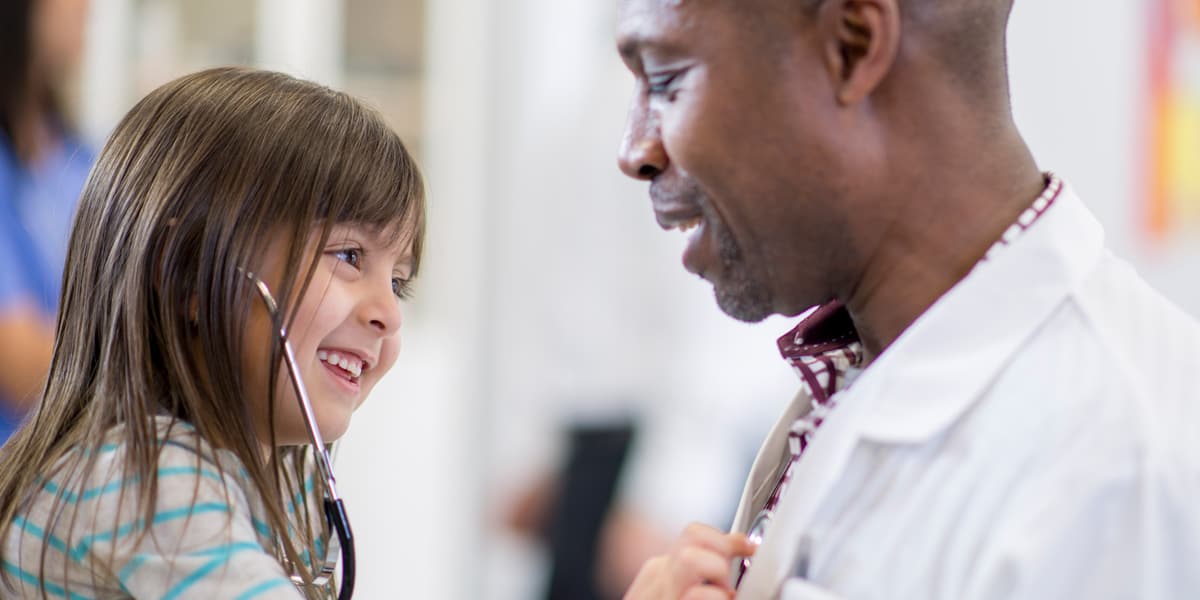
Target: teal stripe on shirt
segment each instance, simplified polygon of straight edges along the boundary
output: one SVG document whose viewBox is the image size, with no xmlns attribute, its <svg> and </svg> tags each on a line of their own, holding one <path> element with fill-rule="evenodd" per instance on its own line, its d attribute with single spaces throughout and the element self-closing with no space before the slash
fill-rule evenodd
<svg viewBox="0 0 1200 600">
<path fill-rule="evenodd" d="M 263 551 L 262 547 L 257 542 L 236 542 L 215 547 L 189 552 L 184 556 L 204 556 L 230 554 L 245 550 Z M 162 555 L 157 554 L 139 553 L 134 556 L 118 574 L 118 580 L 124 589 L 125 582 L 147 559 Z M 126 589 L 126 593 L 130 592 Z"/>
<path fill-rule="evenodd" d="M 67 550 L 67 546 L 65 542 L 56 536 L 47 533 L 39 526 L 28 521 L 24 517 L 17 516 L 12 520 L 12 524 L 18 527 L 24 532 L 41 539 L 52 548 L 66 554 Z"/>
<path fill-rule="evenodd" d="M 247 590 L 233 600 L 251 600 L 264 593 L 281 586 L 292 585 L 291 581 L 287 579 L 274 579 L 259 584 Z"/>
<path fill-rule="evenodd" d="M 122 444 L 118 443 L 105 443 L 99 447 L 99 455 L 110 453 L 120 448 Z M 91 448 L 84 448 L 79 450 L 84 456 L 88 456 L 91 452 Z"/>
<path fill-rule="evenodd" d="M 173 600 L 181 595 L 191 587 L 202 580 L 215 570 L 227 563 L 237 551 L 242 550 L 247 546 L 261 551 L 260 547 L 255 544 L 233 544 L 213 549 L 208 552 L 217 554 L 216 558 L 204 564 L 190 574 L 173 587 L 163 596 L 163 600 Z M 234 546 L 244 546 L 238 549 Z"/>
<path fill-rule="evenodd" d="M 288 508 L 288 513 L 294 513 L 299 506 L 306 504 L 305 499 L 308 495 L 312 493 L 314 489 L 314 480 L 312 474 L 306 478 L 306 479 L 302 490 L 296 494 Z"/>
<path fill-rule="evenodd" d="M 14 575 L 24 583 L 30 586 L 40 589 L 42 583 L 38 577 L 12 564 L 7 561 L 3 561 L 3 569 Z M 70 600 L 92 600 L 91 598 L 72 592 L 68 593 L 64 588 L 45 581 L 45 591 L 48 593 L 58 597 L 64 597 Z"/>
<path fill-rule="evenodd" d="M 251 518 L 253 527 L 255 528 L 256 532 L 264 537 L 271 538 L 272 534 L 271 528 L 268 524 L 261 520 L 252 516 Z"/>
<path fill-rule="evenodd" d="M 119 490 L 126 485 L 137 482 L 139 478 L 135 476 L 128 479 L 119 480 L 85 490 L 82 494 L 62 490 L 58 484 L 52 481 L 48 481 L 43 484 L 43 489 L 48 493 L 57 494 L 68 503 L 75 504 L 80 500 L 87 501 L 106 494 Z M 199 469 L 195 467 L 177 466 L 179 467 L 163 467 L 157 470 L 158 478 L 166 478 L 181 475 L 198 475 L 220 482 L 224 482 L 219 474 L 209 469 Z"/>
<path fill-rule="evenodd" d="M 218 467 L 218 462 L 212 457 L 206 454 L 193 445 L 176 440 L 168 439 L 163 442 L 166 445 L 175 447 L 186 451 L 197 456 L 207 463 Z M 233 464 L 238 465 L 237 473 L 240 478 L 249 480 L 250 474 L 240 462 L 234 459 Z"/>
<path fill-rule="evenodd" d="M 121 525 L 114 531 L 108 531 L 92 535 L 85 538 L 71 550 L 69 555 L 74 561 L 79 562 L 95 542 L 121 538 L 133 531 L 140 530 L 144 525 L 142 518 L 132 522 Z M 153 525 L 159 524 L 173 520 L 213 512 L 230 512 L 232 507 L 223 503 L 204 503 L 186 506 L 180 508 L 157 513 L 152 520 Z"/>
</svg>

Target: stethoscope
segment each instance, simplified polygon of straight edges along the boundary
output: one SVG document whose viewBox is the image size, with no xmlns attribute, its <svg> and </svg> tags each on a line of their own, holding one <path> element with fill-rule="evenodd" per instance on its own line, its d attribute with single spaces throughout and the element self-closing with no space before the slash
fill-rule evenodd
<svg viewBox="0 0 1200 600">
<path fill-rule="evenodd" d="M 767 528 L 772 520 L 773 511 L 765 509 L 759 511 L 746 534 L 748 541 L 757 546 L 762 543 Z M 751 565 L 751 557 L 748 556 L 734 562 L 733 581 L 733 586 L 736 591 L 739 588 L 747 572 Z"/>
<path fill-rule="evenodd" d="M 343 501 L 337 493 L 329 452 L 317 425 L 309 396 L 301 378 L 295 354 L 289 340 L 286 324 L 281 323 L 278 333 L 283 350 L 285 362 L 314 450 L 317 465 L 324 482 L 323 504 L 327 525 L 336 531 L 336 536 L 330 539 L 324 562 L 313 578 L 311 585 L 319 587 L 329 583 L 336 569 L 339 553 L 342 559 L 341 582 L 337 600 L 349 600 L 352 596 L 355 580 L 356 563 L 353 536 Z M 278 318 L 278 306 L 266 283 L 253 273 L 239 269 L 254 283 L 272 318 Z M 291 581 L 299 588 L 307 587 L 302 576 L 298 572 L 300 565 L 292 565 Z"/>
</svg>

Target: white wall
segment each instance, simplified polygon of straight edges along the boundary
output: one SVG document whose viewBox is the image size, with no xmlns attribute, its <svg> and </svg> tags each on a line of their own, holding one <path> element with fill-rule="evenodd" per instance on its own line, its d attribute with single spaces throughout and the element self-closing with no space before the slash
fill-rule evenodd
<svg viewBox="0 0 1200 600">
<path fill-rule="evenodd" d="M 1043 169 L 1053 170 L 1066 177 L 1104 224 L 1110 244 L 1117 254 L 1129 259 L 1150 282 L 1192 314 L 1200 316 L 1200 236 L 1177 235 L 1160 244 L 1150 238 L 1141 223 L 1145 194 L 1144 165 L 1147 88 L 1146 16 L 1149 3 L 1130 0 L 1091 1 L 1087 0 L 1016 0 L 1009 34 L 1010 64 L 1015 117 Z"/>
</svg>

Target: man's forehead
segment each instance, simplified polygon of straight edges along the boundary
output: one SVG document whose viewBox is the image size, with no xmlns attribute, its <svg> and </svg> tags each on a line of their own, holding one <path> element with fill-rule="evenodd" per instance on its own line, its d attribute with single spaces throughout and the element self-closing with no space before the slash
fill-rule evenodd
<svg viewBox="0 0 1200 600">
<path fill-rule="evenodd" d="M 666 9 L 675 8 L 685 4 L 694 3 L 694 0 L 620 0 L 619 7 L 619 11 L 623 13 L 628 11 L 632 11 L 652 9 Z"/>
<path fill-rule="evenodd" d="M 661 37 L 665 30 L 674 29 L 690 18 L 697 8 L 715 0 L 621 0 L 618 12 L 617 31 L 618 47 L 622 54 L 633 54 L 638 47 L 651 43 L 662 43 Z"/>
<path fill-rule="evenodd" d="M 686 11 L 716 2 L 724 2 L 729 0 L 620 0 L 618 10 L 619 21 L 624 21 L 632 19 L 657 18 L 672 18 Z"/>
</svg>

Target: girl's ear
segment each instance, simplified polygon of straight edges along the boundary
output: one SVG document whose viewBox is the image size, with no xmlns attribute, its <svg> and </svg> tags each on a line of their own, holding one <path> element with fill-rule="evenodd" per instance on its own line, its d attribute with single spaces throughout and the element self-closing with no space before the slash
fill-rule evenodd
<svg viewBox="0 0 1200 600">
<path fill-rule="evenodd" d="M 192 295 L 189 300 L 187 312 L 188 318 L 188 322 L 192 329 L 197 329 L 199 324 L 198 321 L 198 296 Z"/>
<path fill-rule="evenodd" d="M 181 308 L 181 316 L 184 317 L 189 325 L 193 330 L 198 328 L 198 317 L 199 303 L 198 296 L 194 293 L 189 296 L 185 306 Z M 166 267 L 165 262 L 166 246 L 165 242 L 160 244 L 157 250 L 154 263 L 155 267 L 155 282 L 163 282 L 166 275 Z M 165 228 L 169 230 L 177 226 L 179 221 L 178 218 L 173 217 L 166 219 Z"/>
</svg>

